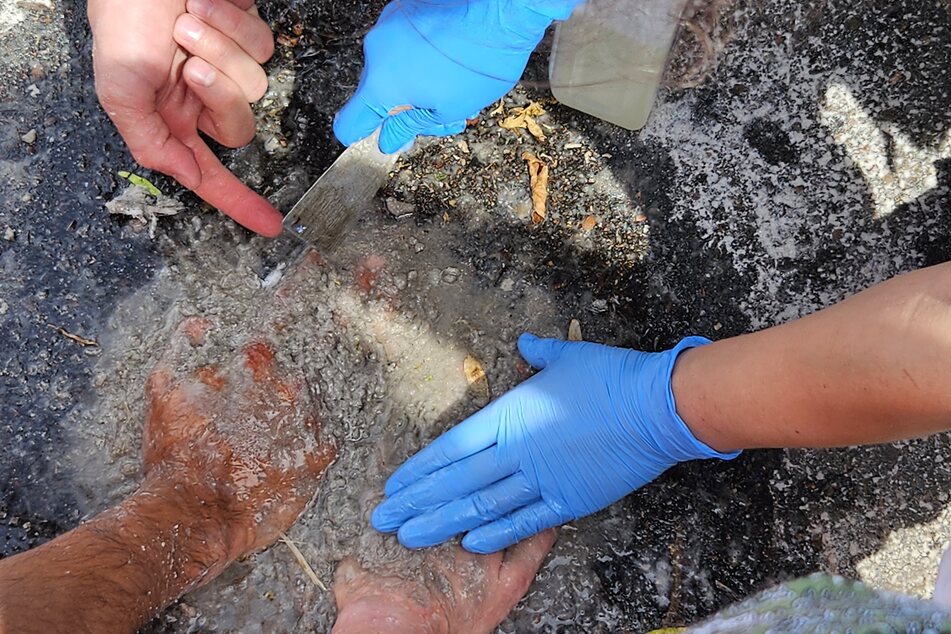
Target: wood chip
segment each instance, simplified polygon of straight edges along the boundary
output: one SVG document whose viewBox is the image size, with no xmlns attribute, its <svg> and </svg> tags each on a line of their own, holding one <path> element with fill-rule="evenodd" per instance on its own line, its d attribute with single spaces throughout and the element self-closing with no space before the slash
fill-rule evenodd
<svg viewBox="0 0 951 634">
<path fill-rule="evenodd" d="M 288 547 L 292 554 L 306 574 L 314 584 L 324 592 L 329 590 L 322 582 L 296 545 L 282 532 L 280 540 Z"/>
<path fill-rule="evenodd" d="M 481 362 L 470 354 L 465 357 L 463 364 L 464 373 L 468 384 L 477 392 L 484 396 L 489 397 L 489 391 L 488 380 Z"/>
<path fill-rule="evenodd" d="M 68 332 L 64 328 L 56 326 L 52 324 L 47 324 L 48 327 L 54 330 L 61 335 L 85 347 L 95 346 L 99 345 L 97 341 L 90 339 Z"/>
<path fill-rule="evenodd" d="M 597 220 L 594 215 L 589 215 L 584 218 L 581 224 L 582 231 L 588 232 L 592 231 L 597 225 Z"/>
<path fill-rule="evenodd" d="M 533 224 L 538 224 L 544 221 L 547 215 L 547 206 L 549 171 L 549 166 L 543 161 L 533 154 L 526 151 L 522 157 L 527 163 L 529 170 L 531 194 L 532 200 L 532 220 Z"/>
<path fill-rule="evenodd" d="M 583 341 L 580 323 L 578 319 L 571 319 L 569 323 L 567 334 L 567 339 L 570 341 Z"/>
<path fill-rule="evenodd" d="M 276 38 L 278 44 L 284 47 L 289 48 L 293 48 L 297 46 L 299 42 L 299 37 L 294 37 L 287 34 L 281 33 Z"/>
</svg>

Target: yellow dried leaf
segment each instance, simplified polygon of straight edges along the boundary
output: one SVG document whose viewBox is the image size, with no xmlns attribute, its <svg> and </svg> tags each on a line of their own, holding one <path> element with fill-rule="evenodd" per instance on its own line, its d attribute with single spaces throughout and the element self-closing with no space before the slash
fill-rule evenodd
<svg viewBox="0 0 951 634">
<path fill-rule="evenodd" d="M 540 126 L 533 118 L 529 116 L 525 116 L 525 124 L 529 132 L 537 139 L 543 142 L 546 138 Z"/>
<path fill-rule="evenodd" d="M 577 319 L 571 319 L 569 323 L 567 334 L 567 339 L 570 341 L 583 341 L 580 323 Z"/>
<path fill-rule="evenodd" d="M 532 220 L 533 224 L 538 224 L 545 220 L 547 213 L 548 181 L 549 181 L 549 166 L 543 161 L 533 154 L 525 152 L 522 157 L 527 163 L 529 171 L 532 202 Z"/>
<path fill-rule="evenodd" d="M 533 102 L 525 107 L 517 107 L 512 109 L 512 114 L 499 123 L 500 127 L 511 130 L 520 129 L 527 129 L 537 140 L 544 141 L 546 138 L 539 124 L 535 121 L 535 117 L 545 114 L 543 107 L 537 102 Z"/>
<path fill-rule="evenodd" d="M 497 105 L 489 114 L 493 116 L 504 114 L 504 99 L 500 99 L 499 103 Z"/>
<path fill-rule="evenodd" d="M 533 117 L 537 117 L 545 114 L 545 110 L 539 102 L 531 102 L 528 106 L 520 110 L 520 112 L 528 116 Z"/>
<path fill-rule="evenodd" d="M 584 218 L 581 224 L 582 231 L 589 232 L 594 229 L 597 224 L 597 220 L 594 215 L 589 215 Z"/>
<path fill-rule="evenodd" d="M 510 129 L 525 128 L 525 123 L 523 115 L 512 115 L 502 120 L 499 124 L 499 126 L 505 129 Z"/>
<path fill-rule="evenodd" d="M 471 354 L 464 359 L 463 367 L 467 382 L 471 388 L 473 392 L 485 398 L 490 397 L 488 380 L 481 362 Z"/>
<path fill-rule="evenodd" d="M 470 385 L 475 383 L 478 381 L 486 379 L 485 371 L 481 363 L 477 358 L 470 354 L 464 359 L 463 368 L 467 381 Z"/>
</svg>

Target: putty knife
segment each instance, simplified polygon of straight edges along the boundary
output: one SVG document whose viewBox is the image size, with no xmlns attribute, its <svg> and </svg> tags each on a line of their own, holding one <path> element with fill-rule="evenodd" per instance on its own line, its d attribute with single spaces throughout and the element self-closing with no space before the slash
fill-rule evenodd
<svg viewBox="0 0 951 634">
<path fill-rule="evenodd" d="M 379 128 L 374 134 L 348 147 L 318 179 L 285 217 L 283 224 L 286 230 L 324 253 L 337 247 L 356 221 L 360 213 L 368 209 L 370 203 L 386 181 L 398 158 L 398 154 L 384 154 L 378 147 Z"/>
</svg>

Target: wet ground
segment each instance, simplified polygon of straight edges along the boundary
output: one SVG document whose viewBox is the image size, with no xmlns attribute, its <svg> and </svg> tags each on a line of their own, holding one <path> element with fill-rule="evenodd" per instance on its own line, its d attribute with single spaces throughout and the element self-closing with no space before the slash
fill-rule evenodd
<svg viewBox="0 0 951 634">
<path fill-rule="evenodd" d="M 558 336 L 577 318 L 585 338 L 650 350 L 665 348 L 687 333 L 721 338 L 796 318 L 895 274 L 948 259 L 951 254 L 951 6 L 946 2 L 805 2 L 772 0 L 741 4 L 733 18 L 736 28 L 711 78 L 695 89 L 664 92 L 645 130 L 633 134 L 545 101 L 544 141 L 497 126 L 504 114 L 488 115 L 454 139 L 422 143 L 408 155 L 347 248 L 330 260 L 303 307 L 291 354 L 310 362 L 326 413 L 349 448 L 303 521 L 290 533 L 326 583 L 336 559 L 355 547 L 391 552 L 354 521 L 333 521 L 360 516 L 387 470 L 426 439 L 485 402 L 487 396 L 466 386 L 461 361 L 469 353 L 484 364 L 493 396 L 520 378 L 513 342 L 522 329 Z M 178 315 L 204 311 L 224 315 L 235 339 L 253 336 L 248 305 L 268 295 L 259 282 L 281 248 L 236 230 L 160 177 L 154 182 L 184 203 L 184 212 L 159 220 L 155 237 L 132 219 L 109 216 L 103 206 L 126 188 L 116 171 L 135 168 L 94 97 L 83 2 L 0 0 L 0 447 L 0 555 L 17 553 L 73 526 L 135 486 L 142 377 Z M 502 631 L 634 631 L 688 623 L 780 579 L 824 569 L 926 597 L 940 553 L 951 535 L 951 438 L 939 437 L 867 449 L 749 452 L 730 464 L 684 464 L 612 508 L 565 529 L 529 596 Z M 329 133 L 332 115 L 353 88 L 359 69 L 359 43 L 379 5 L 322 1 L 264 3 L 261 10 L 286 37 L 270 72 L 289 93 L 286 108 L 279 90 L 261 110 L 269 125 L 254 146 L 231 155 L 236 171 L 285 207 L 340 151 Z M 333 615 L 329 597 L 310 584 L 281 546 L 234 566 L 223 578 L 187 598 L 152 626 L 164 631 L 319 631 Z M 550 210 L 544 223 L 532 225 L 525 149 L 551 163 Z M 503 109 L 547 98 L 541 55 Z M 99 342 L 87 346 L 62 332 Z"/>
</svg>

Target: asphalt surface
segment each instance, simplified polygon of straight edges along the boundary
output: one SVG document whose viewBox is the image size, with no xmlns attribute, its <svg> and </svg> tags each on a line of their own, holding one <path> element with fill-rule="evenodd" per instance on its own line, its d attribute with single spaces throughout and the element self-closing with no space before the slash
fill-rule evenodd
<svg viewBox="0 0 951 634">
<path fill-rule="evenodd" d="M 722 338 L 796 318 L 893 275 L 951 258 L 951 5 L 945 0 L 799 2 L 772 0 L 739 6 L 735 31 L 711 77 L 695 89 L 664 92 L 645 131 L 629 133 L 553 104 L 546 106 L 552 140 L 543 149 L 559 162 L 553 173 L 551 214 L 545 224 L 531 228 L 516 211 L 528 193 L 519 153 L 533 142 L 500 130 L 488 116 L 463 138 L 486 151 L 462 173 L 439 177 L 452 142 L 425 146 L 404 162 L 408 172 L 384 193 L 414 206 L 413 222 L 422 232 L 440 222 L 450 199 L 492 218 L 479 233 L 439 232 L 461 267 L 488 289 L 541 288 L 566 318 L 583 316 L 586 338 L 659 350 L 690 333 Z M 79 491 L 63 448 L 76 412 L 97 399 L 91 382 L 100 350 L 64 336 L 57 328 L 95 341 L 107 335 L 114 307 L 168 265 L 171 245 L 188 245 L 190 216 L 201 212 L 196 201 L 159 176 L 153 181 L 185 202 L 186 213 L 159 221 L 160 241 L 127 220 L 106 215 L 103 205 L 125 186 L 115 173 L 135 166 L 95 99 L 83 2 L 0 2 L 0 305 L 0 556 L 18 553 L 76 525 L 85 510 L 77 499 L 97 492 Z M 732 463 L 681 466 L 582 527 L 597 527 L 602 547 L 577 563 L 599 579 L 595 593 L 558 629 L 590 632 L 610 614 L 615 625 L 633 630 L 688 623 L 777 580 L 821 570 L 866 578 L 882 586 L 926 595 L 940 549 L 950 537 L 951 438 L 943 435 L 897 445 L 819 452 L 797 450 L 749 452 Z M 319 2 L 263 3 L 262 12 L 282 34 L 303 23 L 303 36 L 274 63 L 297 71 L 290 104 L 280 115 L 280 133 L 290 142 L 287 152 L 266 151 L 266 139 L 230 156 L 237 171 L 264 192 L 285 203 L 333 160 L 339 150 L 329 130 L 333 114 L 353 88 L 360 66 L 359 44 L 379 4 Z M 545 97 L 543 82 L 529 81 L 507 105 Z M 598 217 L 598 230 L 584 235 L 578 227 L 587 214 Z M 541 55 L 527 77 L 543 78 Z"/>
</svg>

